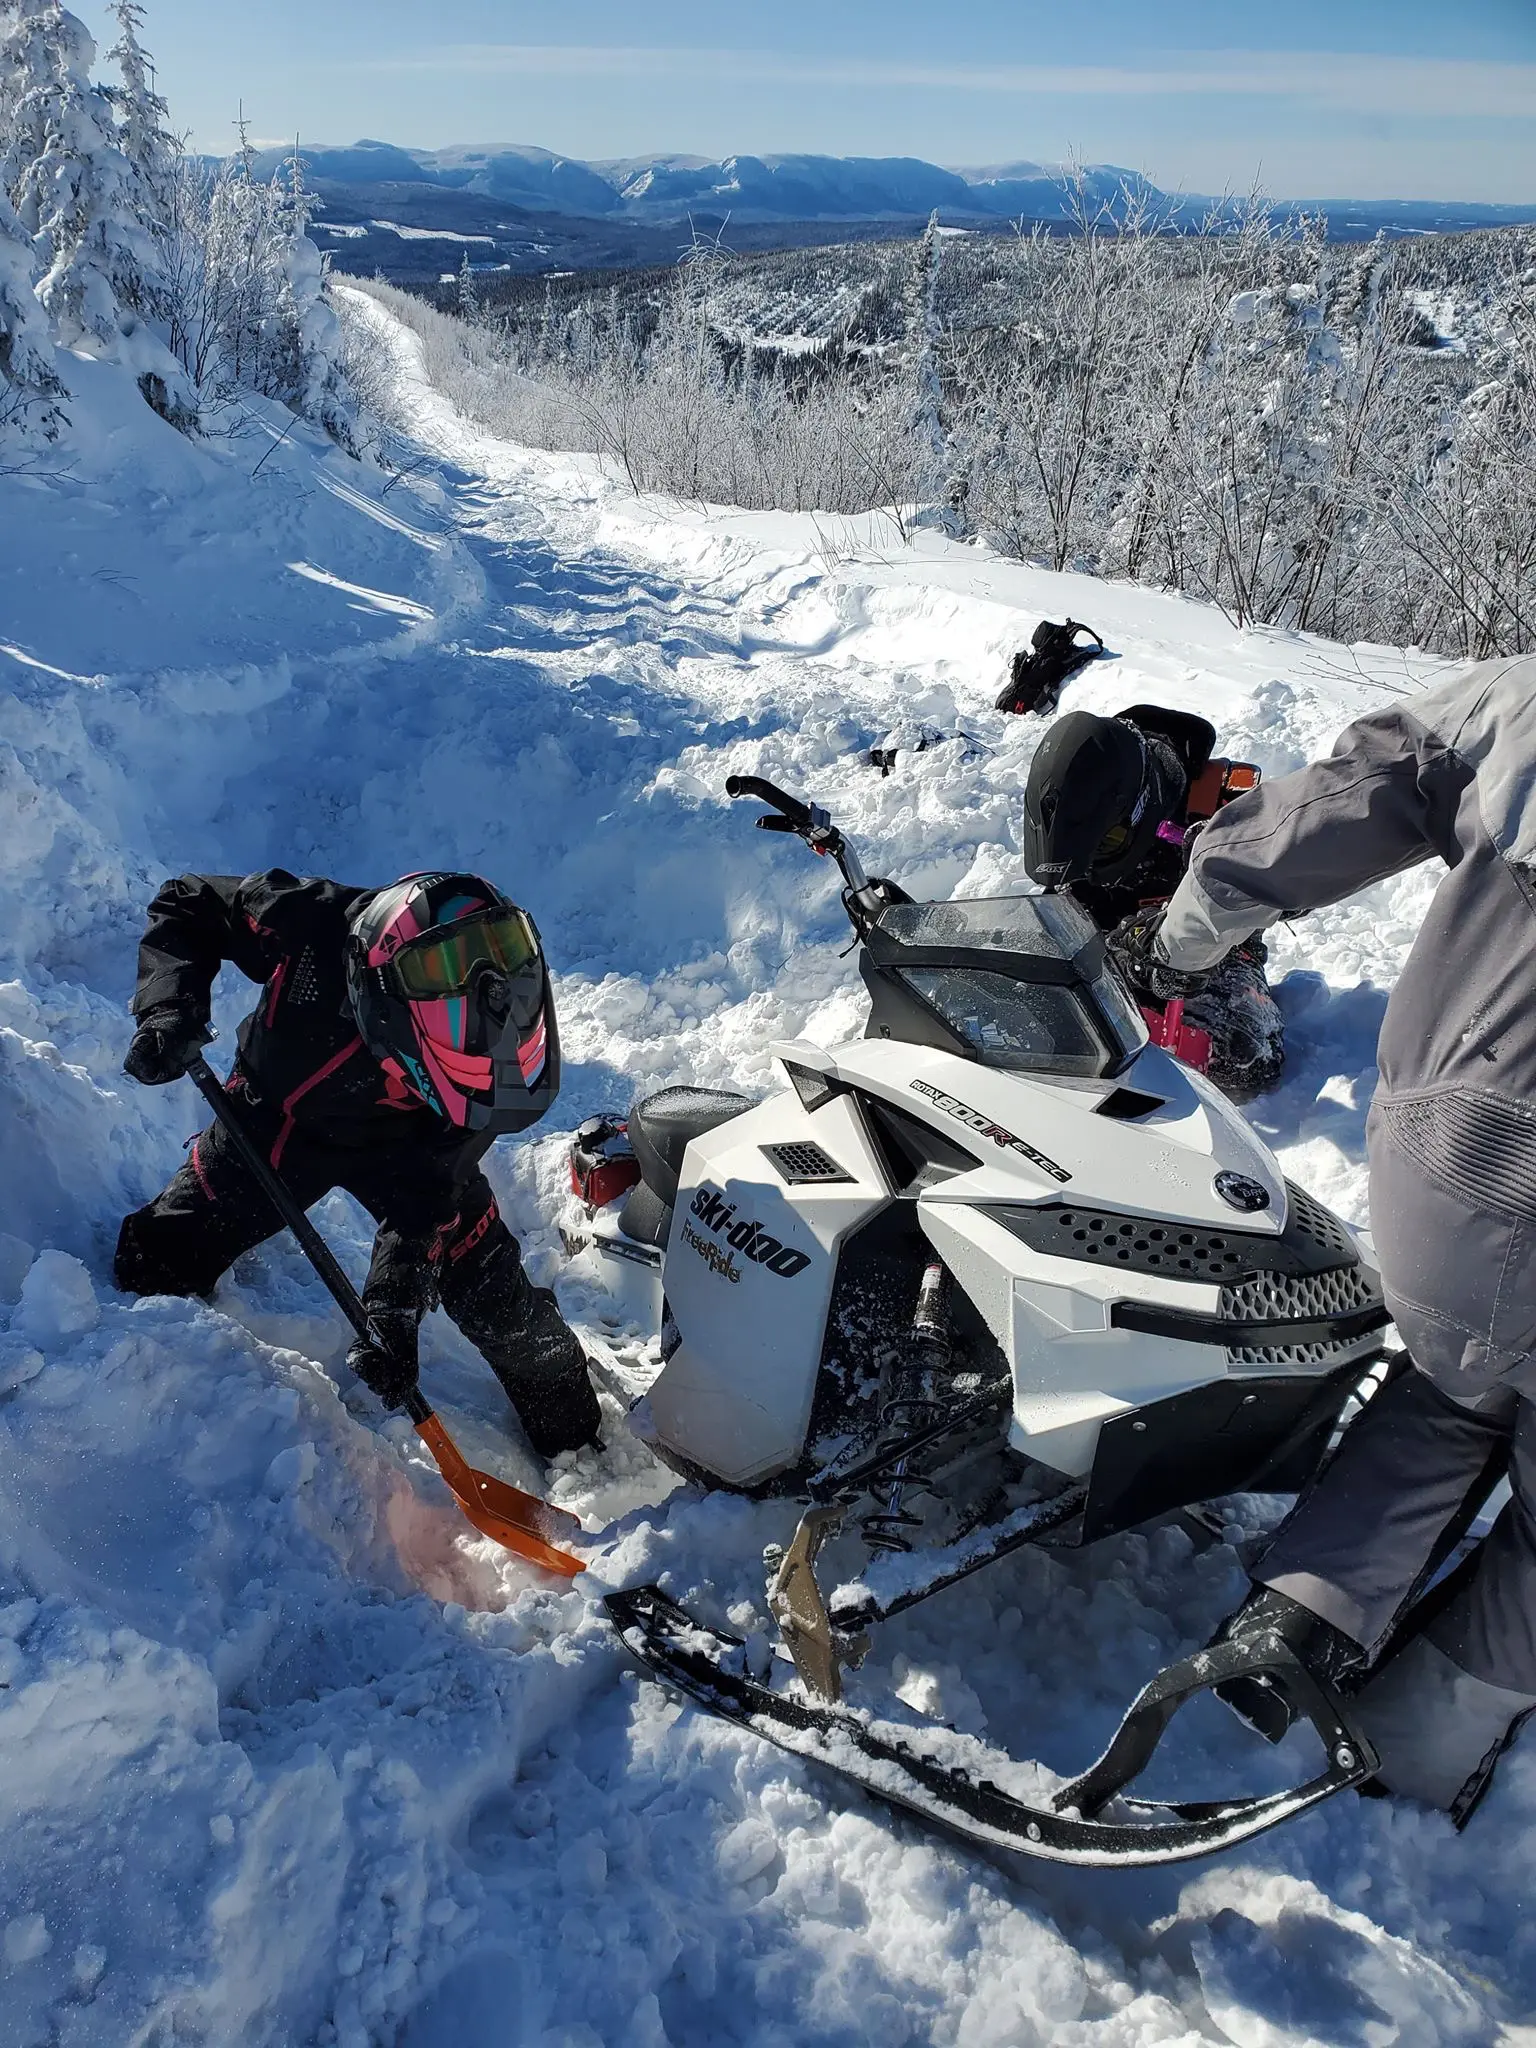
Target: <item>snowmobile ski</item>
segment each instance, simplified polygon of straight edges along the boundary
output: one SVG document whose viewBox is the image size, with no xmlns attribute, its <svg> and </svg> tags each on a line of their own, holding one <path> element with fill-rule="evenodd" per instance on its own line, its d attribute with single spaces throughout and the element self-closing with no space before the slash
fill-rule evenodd
<svg viewBox="0 0 1536 2048">
<path fill-rule="evenodd" d="M 1102 1868 L 1148 1866 L 1182 1861 L 1231 1848 L 1370 1778 L 1377 1757 L 1349 1725 L 1340 1703 L 1303 1668 L 1278 1635 L 1210 1647 L 1164 1670 L 1140 1692 L 1103 1755 L 1089 1770 L 1033 1803 L 924 1747 L 922 1730 L 880 1722 L 865 1712 L 776 1692 L 749 1673 L 744 1640 L 699 1622 L 654 1584 L 608 1595 L 606 1608 L 629 1652 L 657 1679 L 686 1698 L 875 1797 L 979 1845 L 1063 1863 Z M 1317 1776 L 1290 1790 L 1217 1803 L 1168 1803 L 1125 1797 L 1125 1788 L 1145 1769 L 1176 1710 L 1195 1695 L 1246 1674 L 1281 1679 L 1324 1744 L 1326 1766 Z M 963 1739 L 943 1730 L 946 1745 Z"/>
</svg>

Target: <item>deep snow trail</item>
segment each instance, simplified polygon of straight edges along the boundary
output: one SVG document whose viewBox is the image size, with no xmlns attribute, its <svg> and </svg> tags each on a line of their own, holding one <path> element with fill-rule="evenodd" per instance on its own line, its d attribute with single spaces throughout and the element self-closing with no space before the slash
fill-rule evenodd
<svg viewBox="0 0 1536 2048">
<path fill-rule="evenodd" d="M 368 882 L 430 862 L 483 867 L 535 910 L 556 963 L 568 1068 L 561 1126 L 669 1080 L 759 1083 L 769 1039 L 850 1034 L 862 1016 L 831 877 L 723 802 L 725 775 L 749 769 L 816 795 L 883 869 L 920 893 L 997 891 L 1019 881 L 1013 819 L 1035 729 L 990 712 L 1005 658 L 1042 613 L 1087 615 L 1116 650 L 1068 699 L 1104 711 L 1150 696 L 1216 716 L 1232 749 L 1281 770 L 1425 666 L 1230 627 L 1202 606 L 1006 565 L 928 535 L 907 550 L 876 520 L 837 524 L 637 503 L 580 460 L 519 452 L 464 426 L 416 377 L 409 338 L 390 330 L 429 465 L 397 489 L 295 435 L 252 474 L 274 431 L 259 418 L 227 449 L 190 451 L 97 367 L 81 364 L 70 473 L 0 480 L 12 575 L 0 590 L 0 799 L 6 803 L 0 982 L 0 1296 L 18 1301 L 0 1343 L 0 2042 L 404 2043 L 406 2048 L 1022 2044 L 1489 2042 L 1536 2009 L 1536 1948 L 1520 1913 L 1536 1774 L 1517 1752 L 1474 1829 L 1349 1798 L 1215 1866 L 1132 1879 L 993 1867 L 871 1807 L 842 1811 L 826 1786 L 773 1750 L 677 1707 L 621 1669 L 588 1579 L 563 1592 L 469 1541 L 405 1429 L 341 1382 L 342 1326 L 288 1245 L 244 1260 L 215 1305 L 124 1302 L 108 1284 L 115 1220 L 161 1180 L 196 1121 L 190 1090 L 135 1091 L 119 1077 L 136 916 L 159 876 L 191 865 L 243 871 L 272 862 Z M 885 1632 L 871 1682 L 1062 1769 L 1084 1761 L 1141 1678 L 1203 1635 L 1240 1587 L 1235 1555 L 1164 1531 L 1073 1556 L 1022 1555 Z M 1357 1217 L 1374 1025 L 1429 880 L 1418 876 L 1316 921 L 1278 947 L 1295 1047 L 1287 1083 L 1255 1113 L 1296 1172 Z M 617 1521 L 594 1576 L 611 1584 L 657 1573 L 744 1616 L 786 1511 L 676 1492 L 615 1419 L 607 1452 L 558 1482 L 593 1530 Z M 425 1380 L 476 1455 L 536 1481 L 492 1379 L 438 1316 L 424 1342 Z M 541 1277 L 555 1276 L 564 1144 L 554 1131 L 496 1153 L 494 1174 Z M 1188 1769 L 1274 1769 L 1213 1706 L 1186 1749 Z M 957 734 L 878 777 L 864 760 L 889 727 Z M 316 1213 L 356 1271 L 367 1252 L 362 1219 L 339 1197 Z"/>
</svg>

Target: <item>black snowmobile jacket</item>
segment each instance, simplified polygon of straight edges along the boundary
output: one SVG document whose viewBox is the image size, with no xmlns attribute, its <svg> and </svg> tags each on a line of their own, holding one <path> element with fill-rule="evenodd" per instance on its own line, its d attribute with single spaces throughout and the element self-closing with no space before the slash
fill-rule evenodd
<svg viewBox="0 0 1536 2048">
<path fill-rule="evenodd" d="M 264 987 L 261 1001 L 238 1029 L 238 1051 L 230 1085 L 276 1170 L 303 1157 L 307 1167 L 329 1169 L 330 1182 L 352 1192 L 380 1222 L 365 1294 L 368 1305 L 421 1308 L 430 1305 L 437 1246 L 456 1220 L 460 1196 L 494 1139 L 454 1128 L 380 1068 L 360 1038 L 345 986 L 345 946 L 350 918 L 374 891 L 272 869 L 246 877 L 185 875 L 165 883 L 150 906 L 131 1011 L 139 1020 L 172 1003 L 206 1021 L 213 982 L 225 961 Z"/>
</svg>

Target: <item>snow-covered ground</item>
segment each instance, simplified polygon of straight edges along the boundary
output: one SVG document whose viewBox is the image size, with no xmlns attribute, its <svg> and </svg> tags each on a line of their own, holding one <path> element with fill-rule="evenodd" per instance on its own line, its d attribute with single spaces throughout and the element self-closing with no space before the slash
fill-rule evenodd
<svg viewBox="0 0 1536 2048">
<path fill-rule="evenodd" d="M 199 1118 L 191 1087 L 143 1091 L 120 1076 L 141 908 L 165 873 L 285 865 L 365 883 L 440 862 L 482 867 L 535 909 L 556 963 L 568 1066 L 561 1127 L 666 1081 L 755 1083 L 770 1038 L 848 1035 L 861 1017 L 831 875 L 724 801 L 726 774 L 754 770 L 827 803 L 870 860 L 917 893 L 994 892 L 1018 882 L 1018 795 L 1038 727 L 991 711 L 1007 658 L 1042 614 L 1086 616 L 1117 653 L 1073 686 L 1067 702 L 1107 711 L 1150 697 L 1210 714 L 1233 752 L 1280 771 L 1322 748 L 1344 720 L 1431 673 L 1426 662 L 1229 626 L 1191 602 L 1023 569 L 926 533 L 904 547 L 890 526 L 639 503 L 582 460 L 521 452 L 466 428 L 416 379 L 410 340 L 390 330 L 427 459 L 394 486 L 257 411 L 229 443 L 195 449 L 157 421 L 111 370 L 72 361 L 76 431 L 39 474 L 0 476 L 0 1300 L 0 2048 L 178 2042 L 559 2048 L 1235 2043 L 1241 2048 L 1516 2041 L 1536 2008 L 1536 1939 L 1524 1907 L 1536 1780 L 1529 1743 L 1465 1836 L 1438 1817 L 1348 1796 L 1223 1861 L 1146 1876 L 998 1866 L 833 1791 L 780 1753 L 678 1706 L 625 1668 L 597 1605 L 603 1587 L 655 1575 L 728 1611 L 761 1596 L 760 1551 L 793 1511 L 675 1489 L 613 1417 L 606 1451 L 556 1483 L 590 1529 L 590 1576 L 561 1588 L 470 1538 L 408 1428 L 344 1381 L 342 1323 L 286 1240 L 242 1262 L 213 1305 L 125 1300 L 109 1284 L 116 1221 L 168 1175 Z M 1064 1770 L 1084 1764 L 1139 1681 L 1204 1635 L 1241 1589 L 1236 1555 L 1165 1530 L 1073 1555 L 1022 1554 L 884 1631 L 873 1675 L 914 1703 Z M 1253 1112 L 1295 1176 L 1362 1218 L 1363 1121 L 1382 1004 L 1433 878 L 1421 873 L 1277 939 L 1293 1052 L 1285 1084 Z M 490 1376 L 439 1316 L 425 1337 L 425 1383 L 471 1454 L 527 1485 L 542 1481 Z M 540 1278 L 557 1275 L 564 1142 L 555 1130 L 497 1150 L 492 1170 Z M 1214 1774 L 1252 1762 L 1248 1738 L 1214 1705 L 1198 1731 Z M 366 1258 L 364 1219 L 340 1196 L 315 1213 L 355 1272 Z M 923 728 L 954 737 L 872 772 L 869 746 Z M 573 1314 L 592 1308 L 576 1274 L 562 1281 Z M 250 991 L 221 992 L 226 1033 Z"/>
</svg>

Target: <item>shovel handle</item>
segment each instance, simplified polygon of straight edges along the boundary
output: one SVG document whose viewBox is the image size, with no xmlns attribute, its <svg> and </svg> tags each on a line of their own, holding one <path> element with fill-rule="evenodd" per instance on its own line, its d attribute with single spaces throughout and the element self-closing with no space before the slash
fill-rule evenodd
<svg viewBox="0 0 1536 2048">
<path fill-rule="evenodd" d="M 244 1162 L 295 1238 L 356 1334 L 366 1342 L 384 1350 L 362 1300 L 334 1254 L 255 1143 L 230 1095 L 200 1053 L 188 1063 L 187 1072 Z M 403 1405 L 412 1422 L 418 1425 L 434 1413 L 417 1386 L 412 1388 Z"/>
</svg>

